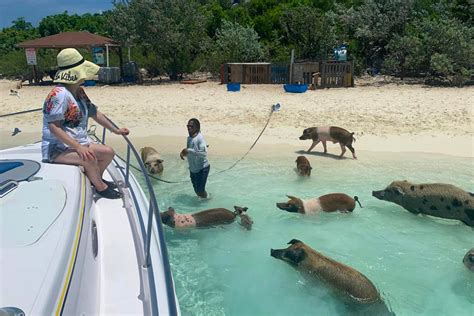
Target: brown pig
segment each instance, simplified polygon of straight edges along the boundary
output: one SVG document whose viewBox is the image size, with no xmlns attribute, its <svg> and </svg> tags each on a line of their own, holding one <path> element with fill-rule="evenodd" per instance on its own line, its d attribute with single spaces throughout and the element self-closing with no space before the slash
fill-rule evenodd
<svg viewBox="0 0 474 316">
<path fill-rule="evenodd" d="M 271 249 L 271 257 L 285 261 L 308 277 L 317 282 L 319 282 L 335 291 L 336 294 L 344 300 L 351 302 L 357 307 L 362 307 L 367 309 L 359 314 L 368 315 L 393 315 L 385 305 L 378 291 L 372 282 L 366 276 L 354 269 L 344 264 L 338 262 L 316 251 L 301 241 L 293 239 L 289 242 L 290 246 L 285 249 Z"/>
<path fill-rule="evenodd" d="M 297 173 L 302 176 L 310 176 L 312 168 L 308 159 L 304 156 L 298 156 L 295 162 L 296 162 L 297 167 L 296 168 Z"/>
<path fill-rule="evenodd" d="M 327 153 L 326 141 L 330 141 L 334 143 L 339 143 L 342 151 L 339 157 L 342 158 L 346 151 L 346 146 L 351 151 L 354 159 L 357 159 L 352 143 L 355 142 L 354 133 L 342 128 L 334 126 L 326 126 L 322 127 L 311 127 L 304 130 L 302 136 L 299 137 L 300 140 L 304 140 L 311 139 L 313 142 L 309 149 L 307 150 L 308 154 L 319 142 L 322 142 L 324 149 L 324 153 Z"/>
<path fill-rule="evenodd" d="M 248 208 L 244 207 L 234 206 L 235 211 L 233 212 L 224 208 L 217 208 L 205 210 L 190 214 L 179 214 L 170 206 L 167 211 L 160 213 L 162 223 L 173 228 L 192 228 L 196 227 L 199 228 L 215 226 L 215 225 L 228 224 L 234 222 L 234 221 L 238 215 L 241 219 L 241 225 L 248 230 L 251 230 L 253 222 L 246 212 Z"/>
</svg>

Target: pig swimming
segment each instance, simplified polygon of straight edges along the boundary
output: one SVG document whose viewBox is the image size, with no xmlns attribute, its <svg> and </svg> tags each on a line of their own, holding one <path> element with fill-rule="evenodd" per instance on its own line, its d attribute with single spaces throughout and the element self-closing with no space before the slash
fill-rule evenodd
<svg viewBox="0 0 474 316">
<path fill-rule="evenodd" d="M 233 212 L 224 208 L 217 208 L 205 210 L 190 214 L 179 214 L 170 206 L 167 211 L 160 213 L 162 223 L 173 228 L 191 228 L 195 227 L 200 228 L 232 223 L 238 215 L 241 220 L 241 225 L 248 230 L 251 230 L 253 222 L 251 218 L 246 213 L 247 207 L 234 206 L 235 211 Z"/>
<path fill-rule="evenodd" d="M 289 243 L 291 245 L 285 249 L 271 249 L 270 253 L 272 257 L 285 261 L 311 279 L 329 287 L 334 290 L 338 297 L 347 302 L 352 303 L 350 309 L 354 314 L 363 315 L 394 315 L 384 303 L 373 283 L 365 276 L 356 270 L 344 264 L 338 262 L 316 251 L 301 241 L 293 238 Z"/>
</svg>

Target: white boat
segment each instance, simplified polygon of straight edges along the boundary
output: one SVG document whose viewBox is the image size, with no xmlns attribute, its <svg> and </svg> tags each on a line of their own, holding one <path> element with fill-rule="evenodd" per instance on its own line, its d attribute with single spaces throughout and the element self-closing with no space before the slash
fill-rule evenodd
<svg viewBox="0 0 474 316">
<path fill-rule="evenodd" d="M 167 253 L 158 207 L 149 178 L 145 173 L 147 195 L 129 169 L 129 164 L 116 156 L 103 175 L 105 179 L 117 183 L 122 199 L 113 200 L 97 197 L 87 178 L 78 166 L 41 163 L 41 142 L 0 151 L 0 315 L 119 315 L 180 315 Z M 127 161 L 133 153 L 144 171 L 143 165 L 133 145 L 124 137 L 128 144 Z"/>
</svg>

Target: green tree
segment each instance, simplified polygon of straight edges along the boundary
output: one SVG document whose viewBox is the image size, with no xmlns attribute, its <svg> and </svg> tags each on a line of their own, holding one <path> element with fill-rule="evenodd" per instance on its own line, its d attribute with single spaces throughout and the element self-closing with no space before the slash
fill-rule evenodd
<svg viewBox="0 0 474 316">
<path fill-rule="evenodd" d="M 0 32 L 0 55 L 4 55 L 10 52 L 19 50 L 15 45 L 21 42 L 32 39 L 39 37 L 38 36 L 36 29 L 32 27 L 31 23 L 25 21 L 25 19 L 21 17 L 13 21 L 11 27 L 2 29 Z"/>
<path fill-rule="evenodd" d="M 405 74 L 416 75 L 422 74 L 426 76 L 441 78 L 451 84 L 457 85 L 461 85 L 470 79 L 474 73 L 472 61 L 474 58 L 474 28 L 465 25 L 457 19 L 433 19 L 429 17 L 425 17 L 410 24 L 407 30 L 407 34 L 402 37 L 396 37 L 389 43 L 387 60 L 384 64 L 386 69 L 397 75 L 403 75 Z"/>
<path fill-rule="evenodd" d="M 53 35 L 61 32 L 74 31 L 77 24 L 79 17 L 77 14 L 69 15 L 67 11 L 66 11 L 61 14 L 54 15 L 48 16 L 42 19 L 39 24 L 38 30 L 42 38 L 43 37 Z"/>
<path fill-rule="evenodd" d="M 214 48 L 210 58 L 212 63 L 211 70 L 215 71 L 220 64 L 228 62 L 254 62 L 261 61 L 264 57 L 264 51 L 261 44 L 259 42 L 259 35 L 251 28 L 242 26 L 237 23 L 227 21 L 223 21 L 221 28 L 217 30 Z"/>
<path fill-rule="evenodd" d="M 132 0 L 126 3 L 115 4 L 115 8 L 109 18 L 109 24 L 111 28 L 111 34 L 116 38 L 120 38 L 128 43 L 132 43 L 144 47 L 149 53 L 158 56 L 156 61 L 160 68 L 170 76 L 171 80 L 177 80 L 181 74 L 194 71 L 198 66 L 196 62 L 208 48 L 210 40 L 206 33 L 206 17 L 198 2 L 191 0 L 162 0 L 158 1 Z M 124 31 L 123 24 L 129 29 Z"/>
<path fill-rule="evenodd" d="M 392 75 L 400 76 L 402 80 L 407 76 L 415 76 L 419 75 L 420 65 L 423 62 L 424 54 L 421 40 L 415 37 L 409 36 L 397 36 L 387 45 L 388 55 L 384 62 L 383 67 L 384 72 L 394 74 Z"/>
<path fill-rule="evenodd" d="M 285 11 L 281 20 L 282 27 L 285 38 L 285 42 L 296 49 L 297 56 L 304 59 L 320 59 L 325 60 L 332 49 L 337 43 L 337 38 L 334 23 L 330 16 L 326 15 L 319 10 L 311 7 L 303 6 L 299 6 L 294 8 L 290 8 Z"/>
<path fill-rule="evenodd" d="M 23 31 L 30 32 L 34 31 L 34 29 L 31 23 L 26 21 L 25 21 L 24 17 L 21 17 L 17 19 L 13 21 L 12 20 L 12 24 L 11 28 L 18 31 Z"/>
<path fill-rule="evenodd" d="M 106 19 L 105 17 L 107 13 L 103 14 L 91 14 L 87 13 L 80 16 L 76 14 L 70 15 L 66 11 L 62 13 L 45 17 L 41 20 L 38 27 L 38 32 L 42 37 L 57 34 L 62 32 L 79 31 L 87 31 L 91 33 L 107 35 L 105 28 Z"/>
<path fill-rule="evenodd" d="M 344 37 L 357 40 L 357 49 L 356 53 L 362 58 L 366 66 L 380 68 L 387 52 L 387 45 L 392 39 L 398 35 L 403 35 L 407 24 L 413 17 L 415 0 L 366 0 L 362 5 L 348 9 L 340 6 L 338 9 L 339 18 L 345 32 Z"/>
</svg>

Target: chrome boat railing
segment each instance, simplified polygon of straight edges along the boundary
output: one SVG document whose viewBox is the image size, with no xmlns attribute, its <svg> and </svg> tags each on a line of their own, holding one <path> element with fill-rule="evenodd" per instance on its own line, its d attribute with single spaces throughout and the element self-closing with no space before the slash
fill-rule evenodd
<svg viewBox="0 0 474 316">
<path fill-rule="evenodd" d="M 163 227 L 161 220 L 158 204 L 156 198 L 150 178 L 144 165 L 136 149 L 128 137 L 122 134 L 122 136 L 127 144 L 125 179 L 125 186 L 130 189 L 132 193 L 135 206 L 137 210 L 140 208 L 138 201 L 129 182 L 130 168 L 131 164 L 129 160 L 132 152 L 139 166 L 140 171 L 145 180 L 147 190 L 149 197 L 149 203 L 147 227 L 145 233 L 144 255 L 145 261 L 145 267 L 143 267 L 151 270 L 151 261 L 150 252 L 153 221 L 153 216 L 155 219 L 159 240 L 161 256 L 163 261 L 168 303 L 168 307 L 169 315 L 178 315 L 178 305 L 175 296 L 174 286 L 167 248 L 165 241 Z M 104 127 L 101 142 L 105 144 L 106 129 Z M 157 308 L 152 308 L 152 314 L 158 314 Z M 149 282 L 153 282 L 152 277 L 151 273 L 148 273 Z M 111 119 L 107 117 L 114 127 L 119 128 Z"/>
</svg>

